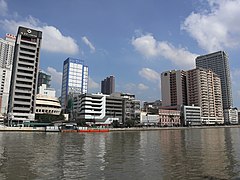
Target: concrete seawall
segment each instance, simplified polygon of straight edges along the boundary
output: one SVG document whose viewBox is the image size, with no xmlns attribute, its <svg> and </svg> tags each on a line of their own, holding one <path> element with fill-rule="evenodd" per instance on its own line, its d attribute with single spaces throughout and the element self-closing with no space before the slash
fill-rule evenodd
<svg viewBox="0 0 240 180">
<path fill-rule="evenodd" d="M 124 131 L 148 131 L 165 130 L 177 130 L 190 129 L 188 130 L 195 129 L 204 129 L 221 128 L 240 128 L 240 125 L 230 125 L 228 126 L 201 126 L 183 127 L 142 127 L 124 128 L 109 128 L 110 133 L 111 132 Z M 45 127 L 16 127 L 0 126 L 0 132 L 3 131 L 14 131 L 32 132 L 46 132 L 45 129 Z"/>
<path fill-rule="evenodd" d="M 34 132 L 32 131 L 37 132 L 45 132 L 45 127 L 12 127 L 4 126 L 0 126 L 0 131 L 25 131 Z"/>
<path fill-rule="evenodd" d="M 109 128 L 110 132 L 119 131 L 146 131 L 163 130 L 174 130 L 189 129 L 189 130 L 192 129 L 203 129 L 220 128 L 240 128 L 240 125 L 231 125 L 227 126 L 200 126 L 184 127 L 143 127 L 137 128 L 139 127 L 127 128 Z"/>
</svg>

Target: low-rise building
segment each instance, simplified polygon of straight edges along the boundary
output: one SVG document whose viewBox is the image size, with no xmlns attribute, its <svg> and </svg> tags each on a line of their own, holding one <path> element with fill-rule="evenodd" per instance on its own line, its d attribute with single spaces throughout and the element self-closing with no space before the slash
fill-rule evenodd
<svg viewBox="0 0 240 180">
<path fill-rule="evenodd" d="M 224 119 L 226 124 L 238 124 L 238 112 L 237 108 L 231 108 L 229 109 L 224 109 Z"/>
<path fill-rule="evenodd" d="M 56 115 L 60 115 L 61 111 L 61 105 L 59 99 L 56 97 L 55 96 L 56 92 L 55 89 L 48 87 L 50 85 L 44 84 L 42 84 L 42 85 L 38 87 L 39 94 L 37 94 L 36 99 L 36 114 L 47 114 Z"/>
<path fill-rule="evenodd" d="M 201 111 L 201 107 L 197 106 L 183 106 L 183 111 L 182 109 L 183 115 L 183 125 L 185 126 L 198 125 L 202 125 Z"/>
<path fill-rule="evenodd" d="M 55 97 L 56 92 L 54 88 L 51 88 L 46 85 L 48 84 L 42 84 L 42 85 L 38 87 L 39 94 L 44 95 L 50 97 Z"/>
<path fill-rule="evenodd" d="M 45 95 L 38 94 L 36 98 L 36 114 L 45 114 L 60 115 L 61 111 L 61 106 L 59 101 L 58 98 L 54 97 L 50 97 Z"/>
<path fill-rule="evenodd" d="M 140 106 L 140 100 L 136 100 L 134 94 L 124 93 L 120 93 L 119 92 L 111 94 L 111 97 L 117 97 L 122 99 L 123 107 L 122 105 L 123 111 L 122 123 L 126 123 L 124 122 L 131 120 L 129 121 L 134 121 L 135 123 L 139 123 L 140 121 L 140 111 L 141 113 Z"/>
<path fill-rule="evenodd" d="M 162 107 L 162 101 L 160 100 L 155 100 L 157 101 L 149 102 L 144 102 L 143 105 L 142 111 L 150 113 L 158 114 L 158 110 Z"/>
<path fill-rule="evenodd" d="M 140 101 L 135 100 L 135 96 L 128 96 L 122 93 L 114 93 L 110 95 L 100 94 L 82 94 L 74 95 L 73 110 L 72 114 L 74 118 L 78 121 L 86 121 L 87 124 L 104 125 L 110 125 L 113 121 L 117 121 L 121 124 L 124 124 L 128 120 L 132 120 L 136 121 L 136 119 L 140 118 Z"/>
<path fill-rule="evenodd" d="M 162 126 L 180 126 L 181 124 L 180 111 L 178 110 L 171 110 L 163 109 L 159 109 L 159 125 Z"/>
<path fill-rule="evenodd" d="M 74 96 L 73 111 L 73 116 L 76 121 L 84 121 L 88 124 L 91 125 L 95 124 L 96 125 L 109 125 L 113 123 L 113 121 L 116 121 L 121 122 L 122 120 L 122 99 L 120 98 L 112 98 L 108 96 L 110 95 L 98 94 L 89 94 L 85 93 L 87 94 L 79 94 Z"/>
<path fill-rule="evenodd" d="M 149 114 L 146 112 L 141 112 L 140 115 L 140 123 L 143 125 L 159 125 L 159 115 L 157 114 Z"/>
</svg>

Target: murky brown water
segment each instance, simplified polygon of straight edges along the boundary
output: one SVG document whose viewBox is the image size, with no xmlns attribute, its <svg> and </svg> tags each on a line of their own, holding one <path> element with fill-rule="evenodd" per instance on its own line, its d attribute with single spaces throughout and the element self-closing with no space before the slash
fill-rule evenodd
<svg viewBox="0 0 240 180">
<path fill-rule="evenodd" d="M 240 128 L 218 128 L 214 129 L 198 129 L 176 130 L 169 130 L 129 132 L 93 133 L 44 133 L 0 132 L 0 180 L 9 179 L 13 180 L 26 179 L 93 179 L 129 179 L 134 180 L 145 179 L 149 180 L 162 179 L 240 179 Z"/>
</svg>

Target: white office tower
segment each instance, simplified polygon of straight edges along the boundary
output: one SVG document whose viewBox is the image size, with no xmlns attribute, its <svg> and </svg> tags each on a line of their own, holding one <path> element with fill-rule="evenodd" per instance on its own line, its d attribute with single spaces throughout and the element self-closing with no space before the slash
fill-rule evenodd
<svg viewBox="0 0 240 180">
<path fill-rule="evenodd" d="M 14 54 L 13 62 L 11 83 L 10 87 L 8 109 L 8 118 L 11 123 L 23 123 L 26 121 L 34 121 L 35 119 L 36 96 L 37 90 L 37 84 L 39 65 L 39 58 L 40 48 L 42 36 L 42 32 L 28 28 L 23 27 L 19 27 L 16 40 Z"/>
<path fill-rule="evenodd" d="M 0 67 L 3 68 L 7 68 L 11 69 L 13 60 L 14 51 L 14 47 L 16 38 L 15 36 L 10 34 L 6 34 L 6 35 L 5 39 L 0 38 Z"/>
<path fill-rule="evenodd" d="M 84 65 L 84 61 L 82 60 L 70 58 L 68 58 L 64 61 L 63 68 L 62 87 L 61 99 L 61 103 L 62 109 L 66 110 L 68 104 L 68 100 L 72 98 L 74 94 L 82 94 L 87 93 L 88 87 L 88 66 Z"/>
<path fill-rule="evenodd" d="M 7 108 L 9 93 L 10 84 L 11 76 L 12 63 L 13 61 L 14 47 L 16 38 L 15 36 L 7 33 L 5 39 L 0 38 L 0 82 L 1 86 L 0 91 L 0 121 L 3 121 L 3 119 L 5 115 L 7 112 Z"/>
<path fill-rule="evenodd" d="M 210 69 L 219 76 L 219 77 L 221 81 L 222 97 L 223 105 L 223 109 L 228 109 L 233 107 L 232 91 L 231 86 L 231 81 L 229 65 L 228 58 L 227 54 L 223 51 L 219 51 L 217 52 L 216 52 L 200 56 L 199 55 L 196 59 L 196 67 L 199 68 Z"/>
<path fill-rule="evenodd" d="M 201 111 L 202 123 L 205 124 L 223 124 L 224 122 L 222 103 L 222 99 L 221 88 L 220 78 L 214 73 L 210 70 L 208 70 L 200 68 L 198 68 L 191 70 L 187 71 L 186 77 L 187 83 L 187 93 L 188 105 L 192 105 L 201 107 Z"/>
</svg>

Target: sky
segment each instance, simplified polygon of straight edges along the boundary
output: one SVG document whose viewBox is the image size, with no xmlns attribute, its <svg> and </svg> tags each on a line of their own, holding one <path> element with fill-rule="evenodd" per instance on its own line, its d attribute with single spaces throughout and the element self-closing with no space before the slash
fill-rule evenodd
<svg viewBox="0 0 240 180">
<path fill-rule="evenodd" d="M 43 0 L 39 1 L 27 0 L 22 1 L 16 0 L 0 0 L 0 37 L 4 37 L 6 33 L 16 34 L 19 25 L 39 30 L 43 32 L 43 37 L 40 55 L 40 69 L 46 72 L 52 76 L 51 86 L 56 89 L 57 95 L 60 96 L 63 61 L 69 57 L 82 59 L 89 68 L 89 93 L 95 93 L 100 92 L 100 82 L 108 76 L 113 75 L 115 76 L 117 92 L 132 93 L 136 95 L 136 98 L 142 101 L 153 101 L 161 99 L 160 73 L 169 70 L 180 69 L 187 70 L 195 68 L 195 59 L 197 56 L 221 50 L 223 50 L 228 54 L 229 59 L 232 83 L 232 89 L 234 106 L 240 108 L 240 63 L 238 62 L 240 55 L 240 28 L 239 24 L 240 10 L 240 0 L 167 0 L 120 0 Z"/>
</svg>

